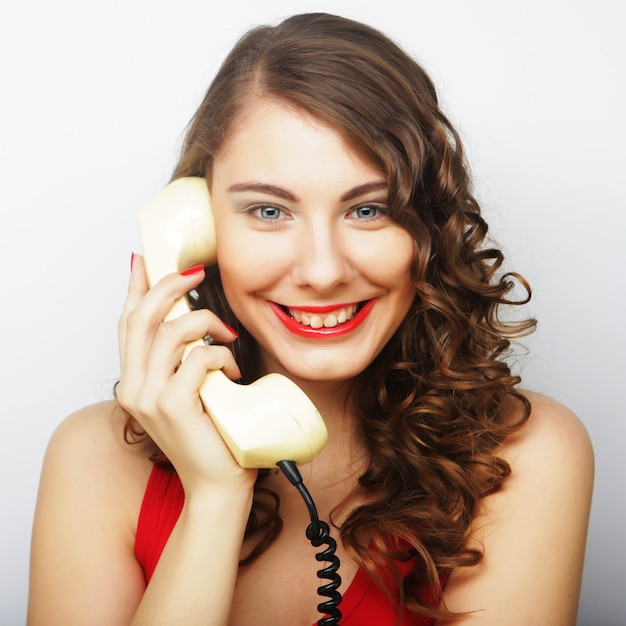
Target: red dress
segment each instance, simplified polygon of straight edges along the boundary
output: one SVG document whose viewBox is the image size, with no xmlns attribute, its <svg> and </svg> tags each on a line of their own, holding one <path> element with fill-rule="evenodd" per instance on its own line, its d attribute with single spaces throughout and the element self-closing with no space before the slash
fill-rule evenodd
<svg viewBox="0 0 626 626">
<path fill-rule="evenodd" d="M 139 517 L 135 543 L 135 553 L 144 572 L 146 583 L 148 583 L 160 557 L 161 553 L 178 518 L 184 502 L 184 492 L 178 476 L 173 472 L 155 463 L 148 483 Z M 385 594 L 367 575 L 364 570 L 359 570 L 343 596 L 340 608 L 343 616 L 340 622 L 342 626 L 396 626 L 396 613 L 393 605 Z M 406 611 L 399 626 L 431 626 L 435 621 L 431 618 L 416 615 Z"/>
</svg>

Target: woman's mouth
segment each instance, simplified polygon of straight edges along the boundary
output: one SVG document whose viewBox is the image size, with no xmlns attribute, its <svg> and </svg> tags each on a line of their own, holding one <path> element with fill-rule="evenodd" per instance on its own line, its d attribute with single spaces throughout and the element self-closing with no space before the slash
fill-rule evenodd
<svg viewBox="0 0 626 626">
<path fill-rule="evenodd" d="M 341 336 L 353 331 L 360 325 L 370 312 L 377 300 L 373 299 L 367 301 L 342 305 L 333 305 L 298 308 L 287 307 L 270 301 L 270 306 L 287 329 L 296 334 L 310 338 L 327 338 Z"/>
<path fill-rule="evenodd" d="M 360 304 L 353 304 L 336 308 L 334 306 L 328 313 L 318 309 L 313 311 L 308 310 L 285 308 L 284 310 L 294 319 L 299 323 L 312 328 L 317 329 L 324 327 L 331 328 L 350 320 L 354 317 Z"/>
</svg>

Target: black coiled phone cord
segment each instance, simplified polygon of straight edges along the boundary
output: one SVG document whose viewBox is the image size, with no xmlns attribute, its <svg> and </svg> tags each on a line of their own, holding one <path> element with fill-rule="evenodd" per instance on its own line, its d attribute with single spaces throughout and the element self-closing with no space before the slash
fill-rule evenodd
<svg viewBox="0 0 626 626">
<path fill-rule="evenodd" d="M 305 486 L 295 463 L 291 461 L 281 461 L 276 463 L 291 483 L 295 486 L 302 497 L 307 507 L 311 521 L 306 530 L 306 536 L 314 547 L 328 546 L 325 549 L 315 555 L 316 561 L 329 563 L 317 572 L 318 578 L 328 580 L 327 584 L 319 586 L 317 590 L 319 595 L 328 599 L 317 605 L 317 610 L 325 615 L 317 622 L 318 626 L 331 626 L 338 625 L 342 615 L 339 607 L 342 597 L 338 589 L 341 583 L 341 578 L 338 573 L 340 561 L 335 552 L 337 547 L 336 542 L 330 535 L 330 528 L 326 522 L 319 520 L 316 507 L 312 498 Z"/>
</svg>

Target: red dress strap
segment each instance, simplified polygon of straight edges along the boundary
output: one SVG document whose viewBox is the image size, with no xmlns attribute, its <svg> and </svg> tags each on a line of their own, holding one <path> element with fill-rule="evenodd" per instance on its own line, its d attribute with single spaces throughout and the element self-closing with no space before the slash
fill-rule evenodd
<svg viewBox="0 0 626 626">
<path fill-rule="evenodd" d="M 150 581 L 161 554 L 178 519 L 184 503 L 184 492 L 178 475 L 166 466 L 155 463 L 149 478 L 139 516 L 135 541 L 135 554 L 144 572 L 146 583 Z M 343 617 L 341 621 L 342 626 L 361 626 L 365 624 L 376 624 L 376 626 L 396 626 L 397 615 L 394 606 L 385 593 L 368 576 L 364 570 L 358 570 L 352 582 L 343 595 L 341 606 Z M 399 626 L 432 626 L 434 620 L 405 611 Z M 413 562 L 401 564 L 402 573 L 406 575 L 415 566 Z"/>
<path fill-rule="evenodd" d="M 184 492 L 178 475 L 167 467 L 155 463 L 149 478 L 139 516 L 135 541 L 135 554 L 144 572 L 146 583 L 149 582 L 158 561 L 180 514 L 184 501 Z"/>
</svg>

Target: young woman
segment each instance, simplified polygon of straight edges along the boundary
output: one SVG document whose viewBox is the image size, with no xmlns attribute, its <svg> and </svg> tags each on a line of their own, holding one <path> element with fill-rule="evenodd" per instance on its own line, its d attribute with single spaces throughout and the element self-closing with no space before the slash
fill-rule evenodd
<svg viewBox="0 0 626 626">
<path fill-rule="evenodd" d="M 278 469 L 259 471 L 239 468 L 204 410 L 197 391 L 207 371 L 221 368 L 228 377 L 246 384 L 269 372 L 284 374 L 301 387 L 319 409 L 329 432 L 328 444 L 313 461 L 299 468 L 321 518 L 329 521 L 340 559 L 342 624 L 574 625 L 576 614 L 593 477 L 592 451 L 585 431 L 574 415 L 556 402 L 520 389 L 505 360 L 512 338 L 532 331 L 534 321 L 503 322 L 501 306 L 514 304 L 514 284 L 527 288 L 522 278 L 502 272 L 502 253 L 486 241 L 487 228 L 472 194 L 458 135 L 440 110 L 433 85 L 422 69 L 385 36 L 367 26 L 331 15 L 296 15 L 277 26 L 251 30 L 228 56 L 192 122 L 174 178 L 205 177 L 211 193 L 217 238 L 217 266 L 193 267 L 148 286 L 142 257 L 133 255 L 129 292 L 120 323 L 121 376 L 115 401 L 85 408 L 65 421 L 55 433 L 46 455 L 34 528 L 29 625 L 307 625 L 320 620 L 316 552 L 304 533 L 310 519 L 299 494 Z M 193 289 L 201 295 L 196 310 L 174 320 L 163 322 L 174 301 Z M 185 344 L 209 334 L 217 343 L 195 348 L 181 364 Z"/>
</svg>

